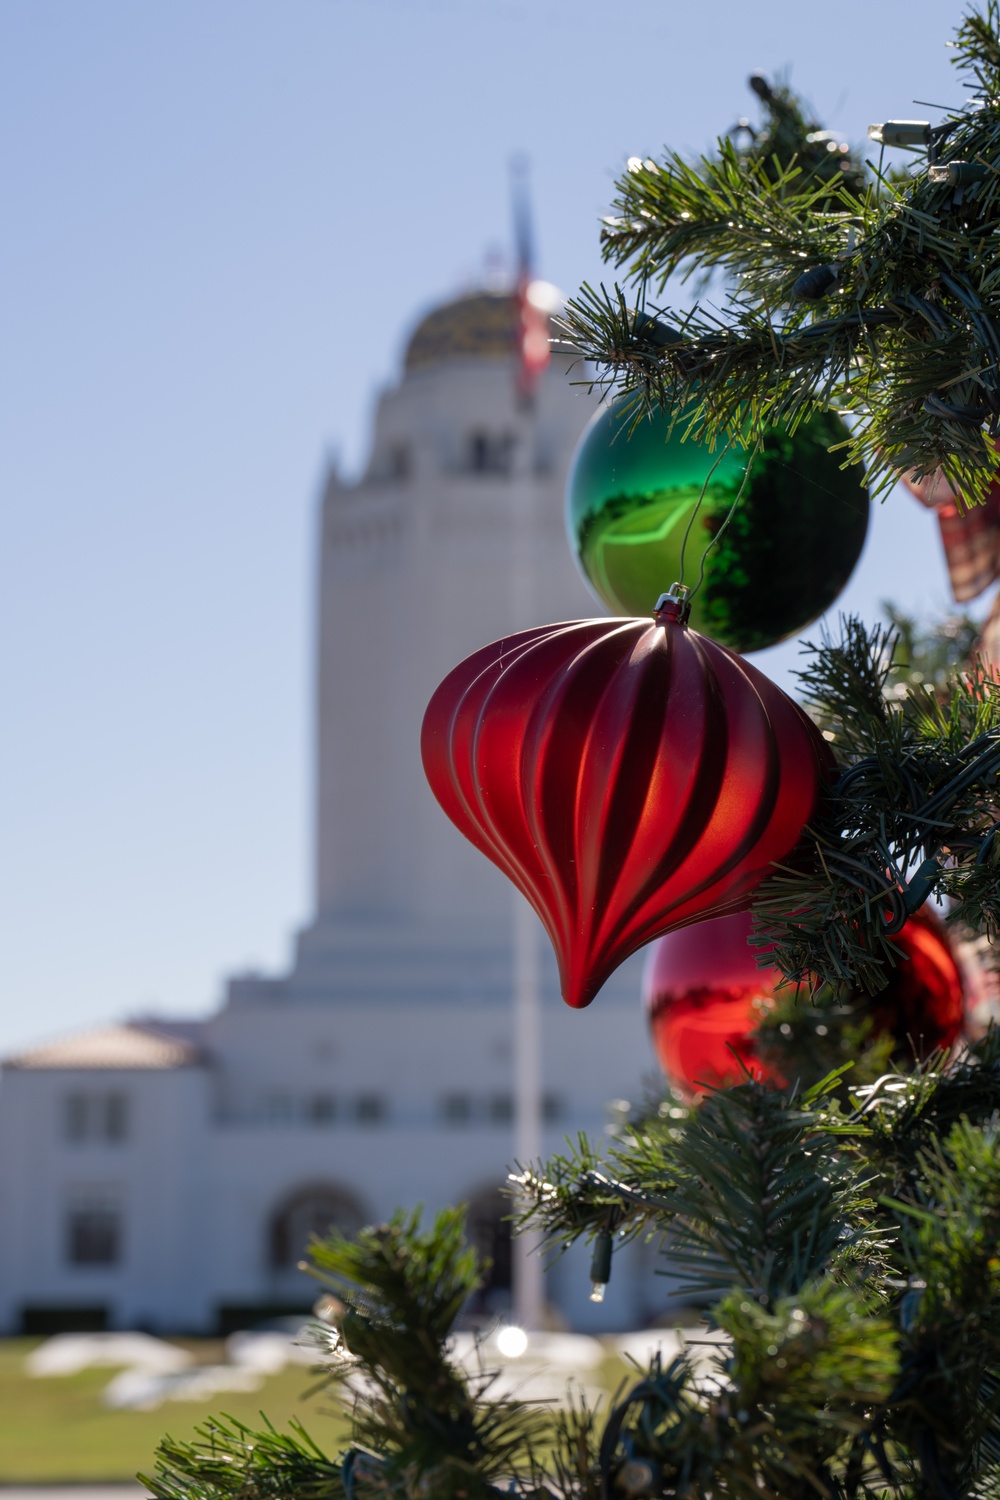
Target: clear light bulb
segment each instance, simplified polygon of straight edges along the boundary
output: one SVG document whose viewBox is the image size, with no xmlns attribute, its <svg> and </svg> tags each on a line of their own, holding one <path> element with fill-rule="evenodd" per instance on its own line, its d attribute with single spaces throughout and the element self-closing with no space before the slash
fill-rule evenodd
<svg viewBox="0 0 1000 1500">
<path fill-rule="evenodd" d="M 928 144 L 930 139 L 930 121 L 891 120 L 880 123 L 869 125 L 867 133 L 871 140 L 888 147 L 898 147 L 919 146 Z"/>
<path fill-rule="evenodd" d="M 515 1325 L 507 1325 L 501 1329 L 497 1335 L 496 1341 L 499 1352 L 506 1358 L 514 1359 L 519 1358 L 526 1352 L 529 1342 L 527 1332 Z"/>
<path fill-rule="evenodd" d="M 590 1301 L 594 1303 L 603 1303 L 606 1290 L 606 1283 L 595 1280 L 592 1284 L 592 1289 L 590 1295 Z"/>
</svg>

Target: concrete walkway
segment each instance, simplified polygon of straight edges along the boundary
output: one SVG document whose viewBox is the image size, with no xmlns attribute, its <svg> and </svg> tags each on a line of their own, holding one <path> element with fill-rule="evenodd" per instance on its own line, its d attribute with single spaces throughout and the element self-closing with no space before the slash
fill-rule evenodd
<svg viewBox="0 0 1000 1500">
<path fill-rule="evenodd" d="M 49 1484 L 17 1484 L 11 1485 L 0 1483 L 0 1500 L 141 1500 L 146 1493 L 140 1485 L 133 1483 L 94 1484 L 88 1483 L 55 1485 Z"/>
</svg>

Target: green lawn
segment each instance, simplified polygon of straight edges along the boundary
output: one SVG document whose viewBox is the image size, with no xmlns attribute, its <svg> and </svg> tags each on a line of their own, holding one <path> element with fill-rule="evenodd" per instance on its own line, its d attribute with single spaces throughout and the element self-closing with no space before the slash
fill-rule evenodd
<svg viewBox="0 0 1000 1500">
<path fill-rule="evenodd" d="M 256 1393 L 223 1392 L 206 1401 L 169 1401 L 153 1411 L 112 1411 L 101 1405 L 100 1394 L 116 1372 L 108 1367 L 92 1368 L 68 1377 L 34 1378 L 26 1374 L 25 1356 L 40 1341 L 29 1338 L 0 1340 L 0 1483 L 35 1481 L 126 1480 L 151 1469 L 157 1443 L 165 1432 L 179 1438 L 190 1436 L 196 1424 L 221 1411 L 249 1424 L 259 1424 L 261 1411 L 279 1428 L 297 1416 L 321 1447 L 334 1452 L 346 1437 L 346 1426 L 333 1412 L 333 1398 L 328 1392 L 306 1395 L 317 1383 L 308 1368 L 294 1366 L 267 1378 Z M 219 1363 L 224 1359 L 221 1341 L 176 1341 L 193 1350 L 200 1363 Z"/>
<path fill-rule="evenodd" d="M 38 1378 L 28 1375 L 24 1360 L 40 1339 L 0 1339 L 0 1483 L 127 1480 L 152 1469 L 157 1444 L 165 1433 L 183 1440 L 210 1416 L 224 1413 L 251 1426 L 260 1425 L 263 1413 L 280 1430 L 295 1416 L 323 1449 L 333 1455 L 348 1439 L 347 1423 L 336 1408 L 336 1396 L 329 1388 L 317 1390 L 318 1378 L 307 1367 L 293 1366 L 265 1379 L 254 1393 L 224 1392 L 200 1401 L 168 1401 L 151 1411 L 115 1411 L 102 1406 L 100 1394 L 116 1373 L 112 1367 L 92 1368 L 71 1376 Z M 610 1395 L 624 1379 L 635 1379 L 635 1371 L 610 1353 L 595 1370 L 586 1372 L 590 1387 Z M 224 1363 L 224 1346 L 220 1340 L 177 1340 L 178 1344 L 191 1350 L 200 1364 Z"/>
</svg>

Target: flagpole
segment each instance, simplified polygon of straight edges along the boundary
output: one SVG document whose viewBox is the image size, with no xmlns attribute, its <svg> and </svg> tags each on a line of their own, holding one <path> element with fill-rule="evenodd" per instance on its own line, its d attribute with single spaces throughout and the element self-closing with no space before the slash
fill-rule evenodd
<svg viewBox="0 0 1000 1500">
<path fill-rule="evenodd" d="M 538 357 L 537 327 L 529 299 L 532 259 L 526 160 L 522 157 L 511 162 L 515 230 L 518 256 L 517 311 L 518 356 L 517 369 L 518 442 L 516 446 L 511 522 L 512 558 L 511 606 L 514 629 L 522 629 L 535 623 L 535 578 L 533 537 L 536 502 L 535 468 L 536 428 L 534 386 L 548 359 Z M 512 917 L 512 1006 L 514 1093 L 514 1156 L 523 1169 L 538 1162 L 542 1155 L 542 1023 L 538 918 L 523 896 L 514 890 Z M 539 1234 L 526 1233 L 515 1236 L 512 1249 L 513 1313 L 517 1325 L 528 1331 L 543 1327 L 545 1304 L 544 1268 Z"/>
<path fill-rule="evenodd" d="M 542 1155 L 542 1062 L 539 921 L 523 894 L 512 889 L 512 1004 L 514 1092 L 514 1158 L 522 1169 L 538 1162 Z M 532 469 L 535 424 L 533 412 L 527 409 L 521 416 L 512 512 L 512 616 L 515 630 L 533 624 L 535 572 L 532 543 L 535 491 Z M 515 1235 L 512 1248 L 513 1310 L 515 1323 L 527 1331 L 541 1328 L 544 1314 L 544 1273 L 540 1236 L 531 1232 Z"/>
<path fill-rule="evenodd" d="M 515 1159 L 523 1168 L 538 1161 L 542 1155 L 541 1064 L 541 1015 L 538 956 L 538 923 L 534 913 L 520 894 L 515 891 L 513 917 L 514 1002 L 513 1011 L 515 1090 Z M 543 1326 L 545 1305 L 544 1269 L 540 1234 L 527 1231 L 514 1237 L 512 1261 L 514 1322 L 525 1330 L 538 1330 Z"/>
</svg>

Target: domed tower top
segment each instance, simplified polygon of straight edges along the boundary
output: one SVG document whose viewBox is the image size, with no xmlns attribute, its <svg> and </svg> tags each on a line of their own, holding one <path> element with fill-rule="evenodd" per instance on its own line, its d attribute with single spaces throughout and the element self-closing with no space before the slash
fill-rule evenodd
<svg viewBox="0 0 1000 1500">
<path fill-rule="evenodd" d="M 417 325 L 408 342 L 404 357 L 405 374 L 462 358 L 487 359 L 510 358 L 516 354 L 519 324 L 519 304 L 516 291 L 476 290 L 433 308 Z M 562 307 L 562 298 L 555 287 L 545 281 L 533 281 L 528 290 L 529 301 L 551 318 Z M 556 330 L 550 326 L 550 335 L 555 336 Z"/>
</svg>

